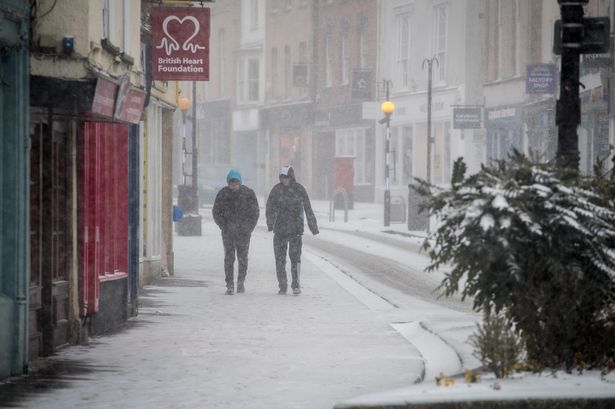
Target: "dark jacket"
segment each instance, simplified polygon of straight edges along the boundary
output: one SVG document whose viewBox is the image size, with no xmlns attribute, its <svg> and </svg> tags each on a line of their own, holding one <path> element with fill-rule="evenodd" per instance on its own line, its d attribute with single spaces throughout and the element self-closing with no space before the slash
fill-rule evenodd
<svg viewBox="0 0 615 409">
<path fill-rule="evenodd" d="M 285 186 L 280 182 L 273 187 L 269 195 L 266 205 L 266 220 L 269 232 L 273 229 L 274 233 L 286 236 L 299 235 L 303 234 L 304 230 L 304 220 L 307 216 L 308 227 L 314 235 L 319 232 L 315 215 L 314 215 L 308 195 L 304 187 L 295 181 L 294 174 L 291 174 L 291 181 L 289 185 Z"/>
<path fill-rule="evenodd" d="M 212 211 L 213 217 L 215 222 L 220 228 L 224 234 L 251 234 L 257 223 L 259 216 L 259 205 L 254 191 L 246 186 L 242 185 L 234 192 L 228 186 L 221 189 L 217 194 Z"/>
</svg>

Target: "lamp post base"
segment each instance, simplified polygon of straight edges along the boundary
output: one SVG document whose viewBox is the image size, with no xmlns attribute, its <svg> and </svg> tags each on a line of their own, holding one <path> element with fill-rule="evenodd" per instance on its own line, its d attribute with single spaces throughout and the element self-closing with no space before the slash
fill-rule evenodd
<svg viewBox="0 0 615 409">
<path fill-rule="evenodd" d="M 178 200 L 178 204 L 183 212 L 183 216 L 176 224 L 176 232 L 181 236 L 202 236 L 201 223 L 202 219 L 198 212 L 199 211 L 198 200 L 198 192 L 190 185 L 181 185 L 177 187 L 179 191 Z"/>
<path fill-rule="evenodd" d="M 184 215 L 182 219 L 176 222 L 176 231 L 178 235 L 183 236 L 202 236 L 202 231 L 201 227 L 202 217 L 199 215 Z"/>
<path fill-rule="evenodd" d="M 385 190 L 384 195 L 384 226 L 386 227 L 390 226 L 391 212 L 391 197 L 390 190 Z"/>
</svg>

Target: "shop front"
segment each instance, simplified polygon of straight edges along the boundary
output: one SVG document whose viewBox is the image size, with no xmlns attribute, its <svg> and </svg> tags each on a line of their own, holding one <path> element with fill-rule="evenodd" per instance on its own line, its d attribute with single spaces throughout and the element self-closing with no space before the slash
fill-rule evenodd
<svg viewBox="0 0 615 409">
<path fill-rule="evenodd" d="M 594 167 L 599 161 L 603 161 L 608 158 L 611 153 L 609 139 L 609 116 L 606 89 L 602 86 L 581 93 L 581 123 L 579 129 L 579 134 L 580 170 L 583 174 L 590 175 L 594 174 Z"/>
<path fill-rule="evenodd" d="M 29 7 L 26 2 L 0 0 L 0 127 L 2 134 L 2 143 L 0 149 L 0 232 L 0 377 L 22 374 L 27 368 L 28 341 L 27 337 L 28 329 L 28 211 L 27 204 L 29 192 L 27 176 L 29 172 L 29 165 L 27 135 L 28 123 L 28 59 Z"/>
<path fill-rule="evenodd" d="M 312 167 L 310 162 L 311 140 L 311 133 L 312 103 L 296 103 L 269 107 L 261 109 L 260 120 L 262 128 L 269 138 L 269 152 L 266 153 L 268 166 L 268 183 L 277 183 L 279 167 L 283 165 L 291 165 L 299 182 L 303 184 L 310 190 L 312 177 L 311 171 Z"/>
<path fill-rule="evenodd" d="M 522 106 L 518 105 L 512 105 L 510 106 L 502 106 L 486 109 L 485 116 L 486 140 L 486 160 L 488 165 L 496 160 L 507 159 L 509 155 L 515 149 L 523 153 L 523 125 Z"/>
<path fill-rule="evenodd" d="M 312 150 L 312 158 L 313 180 L 320 180 L 322 184 L 314 184 L 314 197 L 320 199 L 329 199 L 334 191 L 339 187 L 339 179 L 336 175 L 336 158 L 347 157 L 353 158 L 353 172 L 352 202 L 370 202 L 374 201 L 375 162 L 374 155 L 376 150 L 374 132 L 374 122 L 363 118 L 363 107 L 361 103 L 346 105 L 315 111 Z"/>
<path fill-rule="evenodd" d="M 129 175 L 139 174 L 130 152 L 138 148 L 138 125 L 145 99 L 145 93 L 130 86 L 127 81 L 120 82 L 101 76 L 84 80 L 70 80 L 32 76 L 30 136 L 32 143 L 31 161 L 32 167 L 30 189 L 31 237 L 30 334 L 31 356 L 52 354 L 61 345 L 83 341 L 88 333 L 99 334 L 115 328 L 126 319 L 129 301 L 137 298 L 136 287 L 129 284 L 138 278 L 138 266 L 130 268 L 130 251 L 136 251 L 129 243 L 138 240 L 138 230 L 131 225 L 138 222 L 134 216 L 129 217 L 129 203 L 136 203 L 132 195 L 138 195 L 138 189 L 129 189 Z"/>
<path fill-rule="evenodd" d="M 539 102 L 526 104 L 523 112 L 525 127 L 527 131 L 527 143 L 528 153 L 533 156 L 542 161 L 549 161 L 555 159 L 557 151 L 557 128 L 555 122 L 555 108 L 556 102 L 554 98 L 550 98 Z"/>
</svg>

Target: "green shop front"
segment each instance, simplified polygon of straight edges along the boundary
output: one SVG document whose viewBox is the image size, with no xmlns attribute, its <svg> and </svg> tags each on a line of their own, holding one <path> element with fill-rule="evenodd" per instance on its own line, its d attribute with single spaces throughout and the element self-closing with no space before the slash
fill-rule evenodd
<svg viewBox="0 0 615 409">
<path fill-rule="evenodd" d="M 0 378 L 24 373 L 27 369 L 28 317 L 28 206 L 29 149 L 27 133 L 28 125 L 28 14 L 28 2 L 13 0 L 0 0 L 0 82 L 0 133 L 2 140 L 0 144 L 0 332 Z"/>
</svg>

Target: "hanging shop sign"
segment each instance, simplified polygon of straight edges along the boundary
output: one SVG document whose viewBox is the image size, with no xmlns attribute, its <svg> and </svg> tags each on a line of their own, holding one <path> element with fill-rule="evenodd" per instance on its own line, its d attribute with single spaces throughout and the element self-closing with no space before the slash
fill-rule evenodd
<svg viewBox="0 0 615 409">
<path fill-rule="evenodd" d="M 611 53 L 605 53 L 601 54 L 583 54 L 581 63 L 584 68 L 608 68 L 613 66 L 613 57 Z"/>
<path fill-rule="evenodd" d="M 526 94 L 554 94 L 556 87 L 556 69 L 555 64 L 529 64 L 526 68 Z"/>
<path fill-rule="evenodd" d="M 137 124 L 140 122 L 146 97 L 146 93 L 138 89 L 130 87 L 127 91 L 121 105 L 118 110 L 116 119 L 130 123 Z"/>
<path fill-rule="evenodd" d="M 91 108 L 91 112 L 108 117 L 113 118 L 116 94 L 118 87 L 113 81 L 99 77 L 97 79 L 96 86 Z"/>
<path fill-rule="evenodd" d="M 485 114 L 485 128 L 517 128 L 522 122 L 521 111 L 520 106 L 501 106 L 490 109 L 486 109 Z"/>
<path fill-rule="evenodd" d="M 151 10 L 152 32 L 152 74 L 154 80 L 184 80 L 205 81 L 209 80 L 209 49 L 210 27 L 210 9 L 193 7 L 156 7 Z"/>
<path fill-rule="evenodd" d="M 482 109 L 479 107 L 458 107 L 453 109 L 453 129 L 480 129 L 482 125 Z"/>
<path fill-rule="evenodd" d="M 119 85 L 115 103 L 115 108 L 113 116 L 114 119 L 119 120 L 120 115 L 124 107 L 125 101 L 127 97 L 130 86 L 130 78 L 128 74 L 125 74 L 121 79 Z"/>
</svg>

